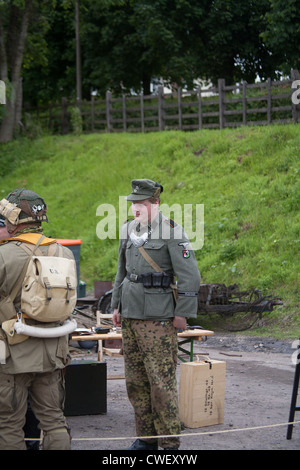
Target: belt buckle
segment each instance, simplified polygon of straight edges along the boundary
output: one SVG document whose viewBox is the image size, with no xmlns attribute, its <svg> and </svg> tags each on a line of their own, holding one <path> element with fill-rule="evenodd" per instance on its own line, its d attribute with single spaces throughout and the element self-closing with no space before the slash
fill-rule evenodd
<svg viewBox="0 0 300 470">
<path fill-rule="evenodd" d="M 130 274 L 130 281 L 138 282 L 137 281 L 138 279 L 138 275 L 136 274 Z"/>
</svg>

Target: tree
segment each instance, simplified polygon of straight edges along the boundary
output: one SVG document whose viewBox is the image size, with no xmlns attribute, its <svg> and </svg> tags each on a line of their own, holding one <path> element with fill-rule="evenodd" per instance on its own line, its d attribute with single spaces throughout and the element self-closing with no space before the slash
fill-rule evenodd
<svg viewBox="0 0 300 470">
<path fill-rule="evenodd" d="M 83 57 L 84 84 L 103 93 L 108 89 L 118 92 L 134 90 L 139 92 L 142 88 L 147 95 L 150 91 L 150 80 L 161 73 L 164 58 L 170 49 L 169 45 L 174 39 L 173 33 L 168 28 L 166 15 L 159 7 L 159 0 L 141 2 L 133 0 L 126 1 L 122 4 L 103 7 L 94 2 L 83 17 L 82 45 Z"/>
<path fill-rule="evenodd" d="M 24 2 L 10 1 L 0 3 L 0 75 L 2 79 L 7 85 L 9 92 L 7 97 L 5 113 L 3 117 L 0 129 L 0 142 L 6 142 L 12 139 L 18 116 L 18 111 L 21 108 L 22 94 L 21 73 L 25 46 L 29 25 L 33 0 L 25 0 Z"/>
<path fill-rule="evenodd" d="M 4 112 L 2 118 L 0 129 L 0 142 L 6 142 L 12 139 L 19 126 L 23 99 L 23 78 L 30 69 L 36 67 L 44 67 L 47 63 L 47 44 L 45 39 L 45 35 L 50 26 L 49 18 L 55 7 L 55 0 L 0 0 L 0 79 L 4 80 L 7 86 L 7 98 Z M 67 3 L 72 0 L 62 0 Z"/>
<path fill-rule="evenodd" d="M 117 93 L 131 90 L 149 92 L 150 79 L 161 76 L 165 82 L 191 87 L 195 79 L 204 78 L 216 82 L 218 78 L 224 78 L 229 85 L 238 80 L 254 81 L 258 74 L 262 78 L 275 77 L 278 64 L 277 56 L 266 45 L 261 36 L 267 25 L 266 15 L 269 10 L 269 0 L 213 0 L 176 0 L 125 0 L 113 5 L 105 5 L 93 2 L 83 16 L 83 34 L 82 43 L 84 84 L 90 88 L 95 88 L 103 94 L 108 88 Z"/>
<path fill-rule="evenodd" d="M 23 90 L 24 102 L 28 103 L 32 106 L 54 102 L 64 97 L 72 99 L 76 96 L 76 74 L 75 59 L 76 55 L 75 46 L 75 13 L 74 2 L 70 0 L 55 0 L 55 7 L 48 8 L 40 19 L 44 19 L 45 25 L 42 38 L 45 45 L 38 57 L 37 53 L 40 51 L 35 51 L 35 57 L 33 57 L 32 42 L 36 43 L 36 33 L 29 32 L 23 71 Z M 41 17 L 40 9 L 39 13 Z"/>
<path fill-rule="evenodd" d="M 273 52 L 278 57 L 277 62 L 278 69 L 284 73 L 289 74 L 291 69 L 299 69 L 300 65 L 300 54 L 299 50 L 300 34 L 300 9 L 299 0 L 270 0 L 270 9 L 266 15 L 267 24 L 265 29 L 262 33 L 262 38 L 264 41 Z"/>
<path fill-rule="evenodd" d="M 213 0 L 210 4 L 202 24 L 205 33 L 202 37 L 205 50 L 204 54 L 199 54 L 201 62 L 198 68 L 200 75 L 216 82 L 218 78 L 224 78 L 230 84 L 243 79 L 252 83 L 258 75 L 262 79 L 275 76 L 278 65 L 277 58 L 272 51 L 264 42 L 261 36 L 267 25 L 266 15 L 270 9 L 269 0 L 249 0 L 245 1 L 227 0 Z"/>
<path fill-rule="evenodd" d="M 93 89 L 104 95 L 109 88 L 114 94 L 135 91 L 150 95 L 150 82 L 156 78 L 162 78 L 165 83 L 192 88 L 196 78 L 206 79 L 216 83 L 218 78 L 225 78 L 227 85 L 243 79 L 252 82 L 258 76 L 263 79 L 275 78 L 279 71 L 287 72 L 292 67 L 298 68 L 299 61 L 298 52 L 300 14 L 296 7 L 299 0 L 200 0 L 100 0 L 79 0 L 82 71 L 82 98 L 89 98 Z M 7 105 L 0 108 L 5 111 L 0 130 L 0 141 L 10 140 L 17 126 L 22 102 L 22 87 L 24 98 L 32 104 L 53 101 L 64 96 L 72 99 L 76 97 L 75 0 L 0 0 L 0 79 L 7 83 Z"/>
</svg>

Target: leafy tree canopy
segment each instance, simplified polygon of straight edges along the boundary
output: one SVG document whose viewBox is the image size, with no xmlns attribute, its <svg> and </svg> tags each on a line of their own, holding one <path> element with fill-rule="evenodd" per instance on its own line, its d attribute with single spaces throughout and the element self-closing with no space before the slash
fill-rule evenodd
<svg viewBox="0 0 300 470">
<path fill-rule="evenodd" d="M 145 94 L 150 93 L 150 81 L 158 77 L 163 79 L 165 83 L 191 88 L 198 77 L 216 83 L 218 78 L 225 78 L 227 84 L 243 79 L 252 83 L 258 75 L 261 79 L 276 78 L 279 73 L 288 73 L 291 67 L 298 68 L 299 62 L 300 11 L 297 7 L 298 0 L 187 0 L 104 0 L 97 2 L 90 0 L 79 0 L 80 10 L 80 30 L 83 97 L 88 98 L 94 89 L 103 96 L 107 89 L 117 93 L 143 90 Z M 63 96 L 76 98 L 75 0 L 0 0 L 0 23 L 7 46 L 8 65 L 13 63 L 14 52 L 9 39 L 9 24 L 11 11 L 14 7 L 21 22 L 25 4 L 31 3 L 30 16 L 22 68 L 24 100 L 32 103 L 58 99 Z M 0 46 L 0 71 L 3 66 Z"/>
</svg>

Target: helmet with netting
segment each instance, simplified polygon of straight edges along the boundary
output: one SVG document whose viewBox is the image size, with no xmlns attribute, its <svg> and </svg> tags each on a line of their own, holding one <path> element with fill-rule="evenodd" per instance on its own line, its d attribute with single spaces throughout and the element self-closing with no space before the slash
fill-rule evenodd
<svg viewBox="0 0 300 470">
<path fill-rule="evenodd" d="M 13 225 L 17 225 L 25 223 L 49 221 L 46 214 L 47 210 L 47 206 L 43 198 L 33 191 L 26 189 L 22 188 L 12 191 L 6 198 L 6 200 L 15 207 L 19 209 L 18 217 Z"/>
</svg>

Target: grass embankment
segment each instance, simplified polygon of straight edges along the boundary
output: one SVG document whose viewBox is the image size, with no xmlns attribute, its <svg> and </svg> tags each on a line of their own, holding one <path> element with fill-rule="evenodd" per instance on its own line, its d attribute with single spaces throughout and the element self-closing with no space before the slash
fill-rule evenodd
<svg viewBox="0 0 300 470">
<path fill-rule="evenodd" d="M 27 187 L 43 195 L 49 207 L 49 224 L 45 224 L 45 233 L 55 238 L 82 238 L 80 276 L 93 289 L 93 280 L 113 280 L 116 272 L 118 244 L 117 239 L 99 239 L 95 229 L 106 220 L 96 210 L 104 204 L 111 204 L 107 209 L 115 208 L 118 229 L 119 219 L 119 196 L 129 195 L 131 178 L 150 178 L 163 184 L 162 202 L 169 205 L 204 204 L 204 246 L 196 252 L 203 283 L 220 282 L 228 285 L 236 283 L 243 289 L 254 287 L 266 294 L 280 296 L 284 305 L 263 316 L 264 320 L 256 333 L 279 337 L 298 338 L 300 334 L 299 289 L 299 248 L 300 244 L 299 177 L 300 125 L 283 126 L 253 127 L 221 130 L 206 130 L 188 133 L 176 131 L 146 134 L 96 134 L 76 136 L 48 136 L 33 140 L 22 139 L 0 146 L 0 159 L 1 193 L 4 198 L 15 187 Z M 201 324 L 205 327 L 205 317 L 201 317 Z"/>
</svg>

